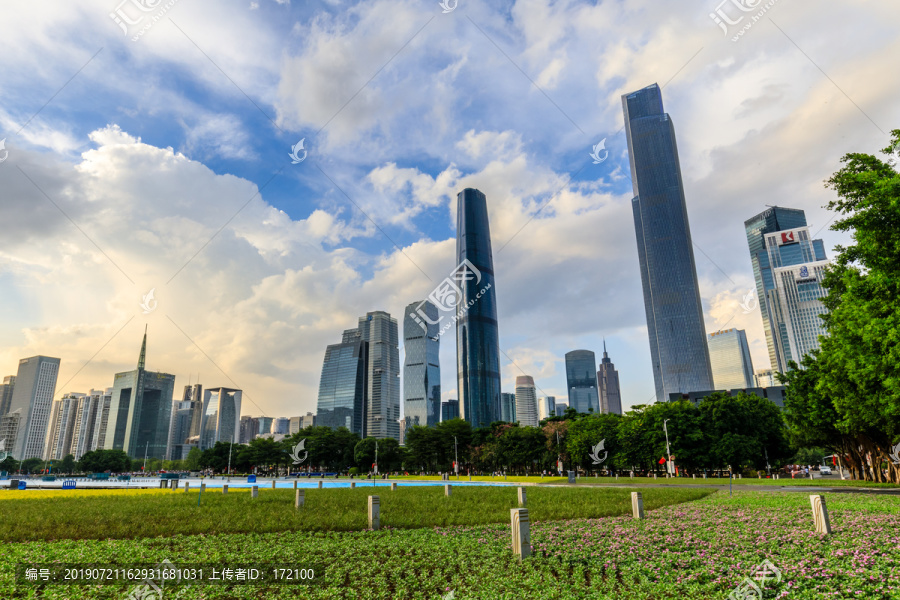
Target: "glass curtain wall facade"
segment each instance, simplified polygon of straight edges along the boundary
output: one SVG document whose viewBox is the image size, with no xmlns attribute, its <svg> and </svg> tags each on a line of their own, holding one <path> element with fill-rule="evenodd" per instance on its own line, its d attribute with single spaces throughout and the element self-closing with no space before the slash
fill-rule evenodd
<svg viewBox="0 0 900 600">
<path fill-rule="evenodd" d="M 516 381 L 516 412 L 517 422 L 522 426 L 536 427 L 538 424 L 538 411 L 536 391 L 534 381 L 531 376 L 517 376 Z"/>
<path fill-rule="evenodd" d="M 211 448 L 218 442 L 238 442 L 241 427 L 240 418 L 242 395 L 242 390 L 228 388 L 212 388 L 204 391 L 204 404 L 199 446 L 201 450 Z"/>
<path fill-rule="evenodd" d="M 653 85 L 622 97 L 634 196 L 632 204 L 657 401 L 666 401 L 670 393 L 709 389 L 713 385 L 691 236 L 673 123 L 664 110 L 659 86 Z"/>
<path fill-rule="evenodd" d="M 359 319 L 359 328 L 362 339 L 368 343 L 369 347 L 367 372 L 368 381 L 366 419 L 367 436 L 378 438 L 392 438 L 399 441 L 400 397 L 400 376 L 398 322 L 385 311 L 374 311 Z"/>
<path fill-rule="evenodd" d="M 405 308 L 403 326 L 405 355 L 403 384 L 404 414 L 407 429 L 412 426 L 435 426 L 441 420 L 441 387 L 440 383 L 438 310 L 435 305 L 427 301 L 413 302 Z M 416 315 L 416 310 L 422 310 L 429 319 L 419 319 Z"/>
<path fill-rule="evenodd" d="M 362 437 L 366 437 L 366 393 L 367 387 L 368 342 L 362 340 L 358 329 L 344 331 L 342 343 L 327 346 L 325 355 L 318 393 L 317 416 L 317 424 L 333 428 L 345 427 Z"/>
<path fill-rule="evenodd" d="M 471 277 L 459 282 L 460 296 L 458 306 L 466 308 L 457 312 L 457 349 L 458 393 L 461 416 L 475 428 L 488 426 L 500 418 L 500 367 L 496 291 L 486 197 L 480 190 L 468 188 L 458 193 L 457 232 L 457 264 L 467 261 L 480 273 L 480 282 Z"/>
<path fill-rule="evenodd" d="M 599 396 L 597 381 L 596 361 L 594 352 L 587 350 L 577 350 L 566 353 L 565 357 L 568 393 L 568 404 L 580 413 L 599 413 L 600 409 Z"/>
<path fill-rule="evenodd" d="M 514 393 L 501 393 L 501 411 L 500 420 L 504 422 L 514 423 L 517 421 L 516 414 L 516 398 Z"/>
<path fill-rule="evenodd" d="M 741 330 L 733 328 L 712 333 L 708 335 L 708 344 L 713 371 L 714 385 L 716 390 L 724 390 L 748 388 L 755 387 L 754 371 L 745 330 Z"/>
<path fill-rule="evenodd" d="M 459 400 L 448 400 L 450 401 L 443 402 L 441 406 L 442 416 L 442 421 L 447 421 L 460 418 Z"/>
</svg>

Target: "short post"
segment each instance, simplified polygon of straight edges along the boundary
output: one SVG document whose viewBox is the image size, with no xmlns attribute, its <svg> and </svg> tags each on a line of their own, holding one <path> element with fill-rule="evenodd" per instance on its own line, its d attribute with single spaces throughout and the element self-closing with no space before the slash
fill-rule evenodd
<svg viewBox="0 0 900 600">
<path fill-rule="evenodd" d="M 451 491 L 452 485 L 447 483 L 444 487 L 444 493 L 446 497 L 450 497 L 451 495 Z"/>
<path fill-rule="evenodd" d="M 175 479 L 177 480 L 172 480 L 171 485 L 171 489 L 176 490 L 178 489 L 179 485 L 179 480 Z"/>
<path fill-rule="evenodd" d="M 829 534 L 832 532 L 824 495 L 810 495 L 810 499 L 812 507 L 815 528 L 817 533 L 824 534 Z"/>
<path fill-rule="evenodd" d="M 305 500 L 305 493 L 303 489 L 297 488 L 295 495 L 295 509 L 298 509 L 304 506 Z"/>
<path fill-rule="evenodd" d="M 634 477 L 634 473 L 632 470 L 630 473 L 630 478 L 633 479 Z"/>
<path fill-rule="evenodd" d="M 532 548 L 530 542 L 530 524 L 528 512 L 527 508 L 511 509 L 512 552 L 521 560 L 531 555 Z"/>
<path fill-rule="evenodd" d="M 645 518 L 642 494 L 641 492 L 632 492 L 631 494 L 633 514 L 633 518 L 641 520 Z"/>
<path fill-rule="evenodd" d="M 380 500 L 379 496 L 368 496 L 368 517 L 369 529 L 374 531 L 380 529 Z"/>
<path fill-rule="evenodd" d="M 469 481 L 472 481 L 472 477 L 473 476 L 469 475 Z"/>
<path fill-rule="evenodd" d="M 524 487 L 518 487 L 518 503 L 520 507 L 526 507 L 526 491 Z"/>
<path fill-rule="evenodd" d="M 206 485 L 205 483 L 201 483 L 200 488 L 201 494 L 204 490 L 205 492 Z"/>
<path fill-rule="evenodd" d="M 255 485 L 251 487 L 251 498 L 257 498 L 258 496 L 258 486 Z"/>
<path fill-rule="evenodd" d="M 696 475 L 694 474 L 692 474 L 692 479 L 695 479 L 696 477 Z"/>
<path fill-rule="evenodd" d="M 320 481 L 318 481 L 318 489 L 322 489 L 323 487 L 323 483 L 320 479 Z"/>
<path fill-rule="evenodd" d="M 276 482 L 274 479 L 271 483 L 271 487 L 272 489 L 276 489 Z"/>
<path fill-rule="evenodd" d="M 705 478 L 706 480 L 707 476 L 704 472 L 703 477 L 704 480 Z"/>
<path fill-rule="evenodd" d="M 227 494 L 228 492 L 228 484 L 223 484 L 222 488 L 222 492 L 223 494 Z"/>
<path fill-rule="evenodd" d="M 185 492 L 188 492 L 190 488 L 190 483 L 189 481 L 185 481 L 185 485 L 184 488 Z"/>
<path fill-rule="evenodd" d="M 163 489 L 168 487 L 168 480 L 162 479 L 164 480 L 160 480 L 159 484 L 160 489 Z"/>
<path fill-rule="evenodd" d="M 396 482 L 392 482 L 390 487 L 391 491 L 396 491 L 397 489 L 397 484 Z"/>
<path fill-rule="evenodd" d="M 355 489 L 356 485 L 356 482 L 351 482 L 350 484 L 350 488 L 353 489 Z"/>
<path fill-rule="evenodd" d="M 654 472 L 653 477 L 654 480 L 657 479 L 657 474 L 655 473 Z"/>
<path fill-rule="evenodd" d="M 293 483 L 293 489 L 298 489 L 298 481 L 295 480 Z"/>
</svg>

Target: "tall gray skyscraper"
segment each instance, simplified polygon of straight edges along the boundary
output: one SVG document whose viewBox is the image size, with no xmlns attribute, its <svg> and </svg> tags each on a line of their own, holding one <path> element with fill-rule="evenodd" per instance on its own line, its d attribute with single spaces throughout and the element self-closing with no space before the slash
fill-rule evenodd
<svg viewBox="0 0 900 600">
<path fill-rule="evenodd" d="M 12 397 L 8 414 L 3 417 L 3 422 L 0 426 L 0 440 L 5 440 L 6 450 L 17 460 L 24 460 L 30 458 L 41 458 L 45 449 L 48 426 L 60 363 L 60 359 L 43 356 L 36 356 L 20 360 Z"/>
<path fill-rule="evenodd" d="M 404 311 L 403 329 L 405 353 L 403 387 L 405 421 L 407 429 L 414 425 L 433 426 L 440 422 L 441 414 L 441 387 L 440 383 L 438 311 L 435 305 L 428 301 L 409 304 Z M 429 317 L 428 321 L 416 317 L 417 310 L 421 310 Z"/>
<path fill-rule="evenodd" d="M 11 403 L 15 385 L 16 376 L 5 376 L 3 382 L 0 386 L 0 417 L 8 413 Z"/>
<path fill-rule="evenodd" d="M 171 374 L 147 371 L 145 367 L 146 359 L 147 332 L 146 327 L 136 370 L 115 374 L 105 438 L 105 449 L 123 450 L 133 458 L 145 456 L 164 459 L 168 449 L 175 376 Z"/>
<path fill-rule="evenodd" d="M 216 442 L 228 442 L 237 443 L 239 439 L 241 426 L 241 412 L 242 390 L 221 387 L 204 390 L 202 418 L 200 428 L 199 448 L 203 450 L 214 447 Z"/>
<path fill-rule="evenodd" d="M 600 399 L 600 413 L 607 413 L 622 414 L 622 408 L 621 395 L 618 372 L 608 356 L 606 345 L 604 339 L 603 346 L 603 356 L 597 372 L 597 376 Z"/>
<path fill-rule="evenodd" d="M 397 320 L 384 311 L 374 311 L 359 319 L 359 328 L 362 340 L 369 344 L 367 375 L 366 436 L 378 438 L 392 438 L 399 441 L 400 395 L 399 337 Z"/>
<path fill-rule="evenodd" d="M 777 369 L 781 362 L 775 342 L 775 335 L 769 307 L 766 299 L 770 291 L 775 290 L 775 282 L 764 237 L 768 234 L 807 226 L 804 210 L 772 206 L 744 222 L 756 286 L 756 297 L 746 296 L 744 301 L 745 309 L 754 308 L 757 302 L 762 318 L 771 367 Z M 824 246 L 821 240 L 812 240 L 816 260 L 825 260 Z"/>
<path fill-rule="evenodd" d="M 538 417 L 540 421 L 556 415 L 556 396 L 545 396 L 538 399 Z"/>
<path fill-rule="evenodd" d="M 538 411 L 536 391 L 533 377 L 525 375 L 516 377 L 516 415 L 518 423 L 522 426 L 527 426 L 536 427 L 538 424 Z"/>
<path fill-rule="evenodd" d="M 47 434 L 47 443 L 44 453 L 44 460 L 60 460 L 72 452 L 72 444 L 75 431 L 75 425 L 80 403 L 87 395 L 72 392 L 64 395 L 62 399 L 54 402 L 51 413 L 50 424 Z"/>
<path fill-rule="evenodd" d="M 71 453 L 78 461 L 84 454 L 97 448 L 94 441 L 104 405 L 108 408 L 111 397 L 111 389 L 108 393 L 102 390 L 91 390 L 89 394 L 85 395 L 80 402 L 77 410 L 72 441 Z"/>
<path fill-rule="evenodd" d="M 333 428 L 345 427 L 364 438 L 367 434 L 367 372 L 369 343 L 362 339 L 359 328 L 344 330 L 341 343 L 327 346 L 319 385 L 316 424 Z"/>
<path fill-rule="evenodd" d="M 516 416 L 516 398 L 514 393 L 509 393 L 501 392 L 501 408 L 500 421 L 514 423 L 517 421 Z"/>
<path fill-rule="evenodd" d="M 674 129 L 671 119 L 664 111 L 659 86 L 655 84 L 622 97 L 634 195 L 632 202 L 644 299 L 657 401 L 667 401 L 669 393 L 712 389 L 712 376 L 705 334 L 705 329 Z"/>
<path fill-rule="evenodd" d="M 732 328 L 715 332 L 708 335 L 708 343 L 713 373 L 715 389 L 720 390 L 742 389 L 755 387 L 755 381 L 754 372 L 745 330 L 736 329 Z"/>
<path fill-rule="evenodd" d="M 486 198 L 479 190 L 467 188 L 458 194 L 457 231 L 457 264 L 466 266 L 466 273 L 457 283 L 460 293 L 457 309 L 457 353 L 458 393 L 462 418 L 471 423 L 474 428 L 486 427 L 500 418 L 500 366 L 496 292 Z"/>
<path fill-rule="evenodd" d="M 442 402 L 441 408 L 442 414 L 442 422 L 460 418 L 459 401 L 455 399 L 453 399 Z"/>
<path fill-rule="evenodd" d="M 568 404 L 580 413 L 599 413 L 600 409 L 599 396 L 596 374 L 596 362 L 594 352 L 587 350 L 574 350 L 565 354 L 568 395 Z"/>
</svg>

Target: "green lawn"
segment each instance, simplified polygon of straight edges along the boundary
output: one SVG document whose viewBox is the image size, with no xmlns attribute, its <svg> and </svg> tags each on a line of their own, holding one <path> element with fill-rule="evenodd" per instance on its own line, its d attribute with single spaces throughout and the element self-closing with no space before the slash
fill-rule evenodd
<svg viewBox="0 0 900 600">
<path fill-rule="evenodd" d="M 258 499 L 252 499 L 248 489 L 231 489 L 227 495 L 207 489 L 198 508 L 198 492 L 152 491 L 122 491 L 34 492 L 42 496 L 29 497 L 29 492 L 3 492 L 0 501 L 0 542 L 68 539 L 143 538 L 177 535 L 301 531 L 360 531 L 367 528 L 367 497 L 373 494 L 373 488 L 305 490 L 305 507 L 295 511 L 293 490 L 260 490 Z M 454 487 L 450 497 L 445 497 L 442 486 L 418 487 L 402 486 L 392 493 L 389 488 L 379 488 L 382 526 L 405 529 L 422 527 L 508 523 L 511 509 L 518 506 L 516 487 Z M 622 489 L 576 488 L 541 488 L 527 487 L 527 503 L 532 521 L 615 516 L 631 512 L 630 492 Z M 644 489 L 645 507 L 649 510 L 671 504 L 699 499 L 711 493 L 708 489 L 673 489 Z"/>
</svg>

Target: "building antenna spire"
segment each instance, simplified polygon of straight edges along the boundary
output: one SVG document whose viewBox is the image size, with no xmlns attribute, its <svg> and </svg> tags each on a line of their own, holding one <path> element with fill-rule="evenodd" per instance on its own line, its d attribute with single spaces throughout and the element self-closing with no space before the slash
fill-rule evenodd
<svg viewBox="0 0 900 600">
<path fill-rule="evenodd" d="M 146 356 L 147 332 L 147 326 L 145 323 L 145 330 L 142 343 L 139 359 L 137 367 L 139 370 L 145 368 Z"/>
</svg>

